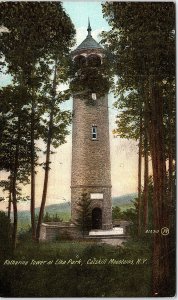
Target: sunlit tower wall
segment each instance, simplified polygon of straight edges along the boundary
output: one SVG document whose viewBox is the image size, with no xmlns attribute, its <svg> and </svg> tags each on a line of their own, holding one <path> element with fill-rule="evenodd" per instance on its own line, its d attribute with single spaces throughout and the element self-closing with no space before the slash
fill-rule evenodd
<svg viewBox="0 0 178 300">
<path fill-rule="evenodd" d="M 82 80 L 77 80 L 83 76 L 92 82 L 91 71 L 95 72 L 97 68 L 101 68 L 105 56 L 103 48 L 94 40 L 91 34 L 90 22 L 88 25 L 88 34 L 86 38 L 76 49 L 72 54 L 73 62 L 75 65 L 77 70 L 75 83 L 79 91 L 73 94 L 73 107 L 72 140 L 72 160 L 71 183 L 71 207 L 72 223 L 77 219 L 77 206 L 83 192 L 87 192 L 91 200 L 91 220 L 93 229 L 102 229 L 106 230 L 112 228 L 112 214 L 111 191 L 111 176 L 110 153 L 109 130 L 108 97 L 108 92 L 104 93 L 101 97 L 101 93 L 96 92 L 98 89 L 94 80 L 92 84 L 92 88 L 87 89 L 87 88 L 81 85 Z M 88 67 L 90 71 L 86 75 L 87 69 Z"/>
</svg>

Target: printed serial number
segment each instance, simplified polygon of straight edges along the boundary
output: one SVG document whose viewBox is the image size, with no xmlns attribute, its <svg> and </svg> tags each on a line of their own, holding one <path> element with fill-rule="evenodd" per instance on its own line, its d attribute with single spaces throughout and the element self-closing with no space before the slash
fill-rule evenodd
<svg viewBox="0 0 178 300">
<path fill-rule="evenodd" d="M 159 230 L 152 229 L 148 229 L 144 232 L 147 233 L 151 234 L 155 234 L 159 233 Z"/>
</svg>

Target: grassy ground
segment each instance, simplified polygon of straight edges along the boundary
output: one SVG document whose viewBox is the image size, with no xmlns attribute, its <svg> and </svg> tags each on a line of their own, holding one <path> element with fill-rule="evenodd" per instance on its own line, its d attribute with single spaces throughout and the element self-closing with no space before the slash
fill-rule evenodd
<svg viewBox="0 0 178 300">
<path fill-rule="evenodd" d="M 4 260 L 1 261 L 1 271 L 0 280 L 1 291 L 0 296 L 13 297 L 136 297 L 140 296 L 145 297 L 150 295 L 150 246 L 145 242 L 127 242 L 124 247 L 114 247 L 96 242 L 86 241 L 79 241 L 75 242 L 69 241 L 37 244 L 29 241 L 21 241 L 18 245 L 14 258 L 6 258 L 10 260 L 29 262 L 26 266 L 18 265 L 3 265 Z M 33 265 L 33 261 L 47 261 L 42 265 Z M 110 263 L 115 261 L 120 262 L 116 264 Z M 141 259 L 148 259 L 144 263 Z M 67 263 L 61 265 L 62 261 Z"/>
</svg>

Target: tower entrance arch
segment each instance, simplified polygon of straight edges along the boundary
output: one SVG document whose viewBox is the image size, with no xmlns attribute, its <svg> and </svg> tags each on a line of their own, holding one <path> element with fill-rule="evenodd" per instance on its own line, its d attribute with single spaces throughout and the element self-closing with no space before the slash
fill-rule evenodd
<svg viewBox="0 0 178 300">
<path fill-rule="evenodd" d="M 99 208 L 97 207 L 93 209 L 92 212 L 92 229 L 101 229 L 102 227 L 102 210 Z"/>
</svg>

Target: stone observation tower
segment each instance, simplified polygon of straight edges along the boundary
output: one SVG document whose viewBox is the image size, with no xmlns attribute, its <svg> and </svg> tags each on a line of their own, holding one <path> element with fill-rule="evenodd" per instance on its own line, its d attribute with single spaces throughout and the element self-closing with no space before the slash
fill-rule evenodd
<svg viewBox="0 0 178 300">
<path fill-rule="evenodd" d="M 91 32 L 90 21 L 88 24 L 88 34 L 84 41 L 73 51 L 72 55 L 73 61 L 76 67 L 76 85 L 79 91 L 73 94 L 73 120 L 72 143 L 72 164 L 71 187 L 71 204 L 72 222 L 75 222 L 77 215 L 77 204 L 83 192 L 87 192 L 91 200 L 91 215 L 92 229 L 102 229 L 106 230 L 112 228 L 111 191 L 110 155 L 109 132 L 108 99 L 108 91 L 103 94 L 98 92 L 97 81 L 93 81 L 92 88 L 89 88 L 81 86 L 82 78 L 87 78 L 90 83 L 93 77 L 91 75 L 92 69 L 94 73 L 102 67 L 105 55 L 104 50 L 92 37 Z M 86 77 L 87 67 L 90 71 Z M 101 75 L 100 79 L 103 80 Z"/>
</svg>

